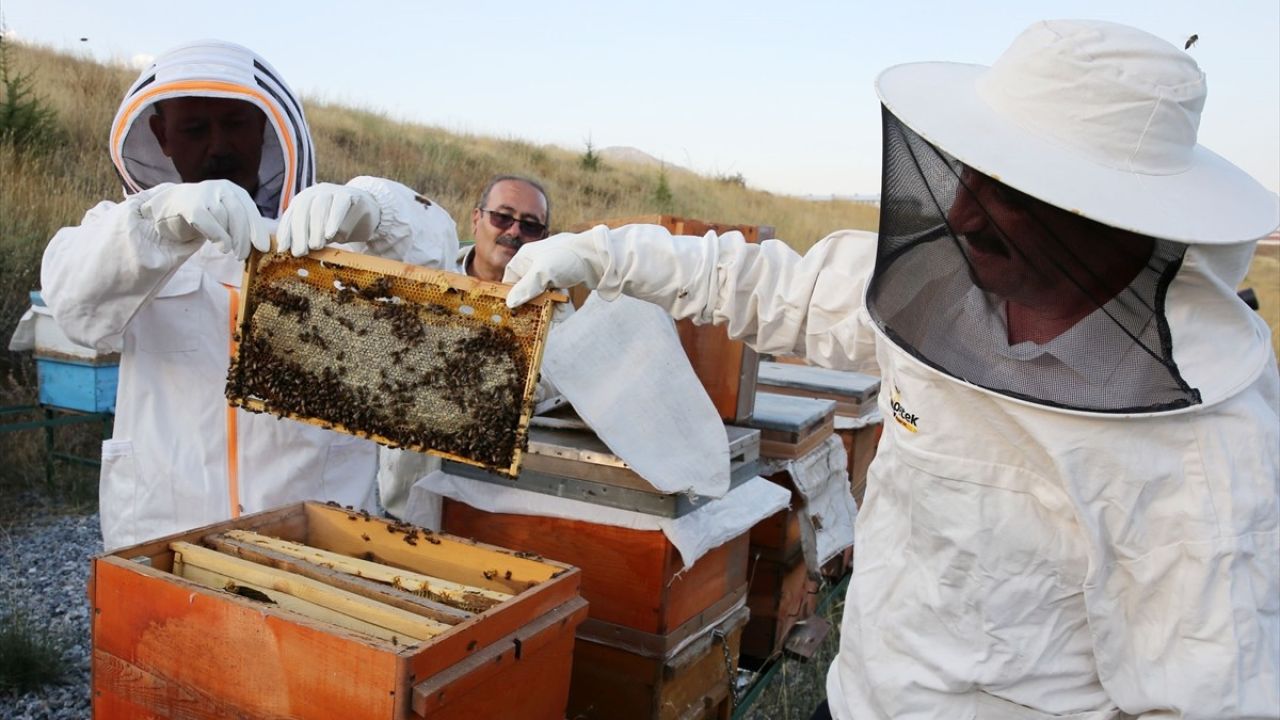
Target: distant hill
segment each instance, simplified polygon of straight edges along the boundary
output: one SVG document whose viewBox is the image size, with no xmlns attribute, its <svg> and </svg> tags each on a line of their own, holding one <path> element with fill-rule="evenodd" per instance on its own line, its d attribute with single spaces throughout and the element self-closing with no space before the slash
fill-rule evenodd
<svg viewBox="0 0 1280 720">
<path fill-rule="evenodd" d="M 800 197 L 806 200 L 818 202 L 827 201 L 838 201 L 867 204 L 879 206 L 880 202 L 880 194 L 826 195 L 808 194 Z"/>
<path fill-rule="evenodd" d="M 678 165 L 662 160 L 634 147 L 622 146 L 611 146 L 599 150 L 598 153 L 605 162 L 618 162 L 641 166 L 664 166 L 669 169 L 687 171 L 686 169 Z"/>
</svg>

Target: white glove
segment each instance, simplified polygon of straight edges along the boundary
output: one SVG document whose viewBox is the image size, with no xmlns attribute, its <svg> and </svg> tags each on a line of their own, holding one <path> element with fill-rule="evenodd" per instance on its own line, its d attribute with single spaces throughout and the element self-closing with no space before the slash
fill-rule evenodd
<svg viewBox="0 0 1280 720">
<path fill-rule="evenodd" d="M 321 183 L 307 188 L 295 197 L 281 218 L 277 240 L 278 251 L 283 252 L 287 249 L 297 258 L 313 250 L 318 250 L 331 243 L 366 242 L 372 240 L 381 218 L 381 212 L 375 197 L 366 191 L 348 186 L 328 183 Z"/>
<path fill-rule="evenodd" d="M 261 214 L 247 191 L 229 180 L 219 179 L 193 183 L 173 184 L 159 191 L 142 204 L 140 211 L 143 217 L 152 221 L 162 241 L 175 244 L 183 244 L 206 240 L 215 244 L 222 252 L 231 254 L 241 261 L 247 257 L 252 247 L 267 251 L 270 246 L 270 239 L 261 221 Z"/>
<path fill-rule="evenodd" d="M 582 284 L 594 290 L 600 281 L 601 273 L 596 267 L 598 256 L 592 237 L 598 229 L 579 234 L 561 234 L 536 242 L 524 244 L 508 263 L 504 273 L 504 283 L 516 283 L 507 296 L 506 302 L 509 308 L 519 307 L 548 289 L 557 288 L 569 288 Z"/>
</svg>

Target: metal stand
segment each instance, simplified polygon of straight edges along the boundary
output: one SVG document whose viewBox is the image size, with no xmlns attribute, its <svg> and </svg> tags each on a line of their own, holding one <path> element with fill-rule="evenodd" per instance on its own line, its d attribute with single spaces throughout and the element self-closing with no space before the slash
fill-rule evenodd
<svg viewBox="0 0 1280 720">
<path fill-rule="evenodd" d="M 100 465 L 100 458 L 87 458 L 56 450 L 54 430 L 60 427 L 93 423 L 101 423 L 102 440 L 109 439 L 112 433 L 113 415 L 105 413 L 89 413 L 51 406 L 39 405 L 0 406 L 0 432 L 14 432 L 39 429 L 44 433 L 44 467 L 46 488 L 52 490 L 54 486 L 54 469 L 56 460 L 78 465 L 96 467 Z M 31 415 L 38 415 L 38 419 L 22 419 Z"/>
<path fill-rule="evenodd" d="M 806 662 L 808 660 L 793 658 L 784 651 L 757 671 L 754 678 L 739 694 L 730 720 L 742 720 L 747 717 L 764 692 L 769 688 L 773 680 L 785 663 L 792 662 Z M 844 596 L 852 573 L 846 572 L 844 576 L 833 584 L 826 585 L 822 588 L 815 615 L 822 617 L 833 600 Z"/>
</svg>

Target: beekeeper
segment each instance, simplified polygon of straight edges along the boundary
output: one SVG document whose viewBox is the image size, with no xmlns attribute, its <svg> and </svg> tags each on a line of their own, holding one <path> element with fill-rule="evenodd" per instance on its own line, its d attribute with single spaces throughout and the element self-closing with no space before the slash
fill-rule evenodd
<svg viewBox="0 0 1280 720">
<path fill-rule="evenodd" d="M 1204 74 L 1183 50 L 1141 31 L 1101 21 L 1049 21 L 1032 25 L 991 67 L 924 62 L 889 68 L 877 81 L 885 128 L 880 233 L 836 232 L 800 258 L 779 241 L 748 245 L 735 235 L 674 238 L 650 225 L 563 235 L 524 247 L 509 265 L 513 305 L 548 287 L 587 282 L 605 296 L 632 295 L 663 305 L 675 316 L 722 324 L 763 352 L 800 354 L 819 365 L 881 372 L 880 409 L 890 418 L 869 475 L 838 655 L 828 675 L 828 700 L 836 718 L 1273 718 L 1280 715 L 1280 587 L 1278 377 L 1266 324 L 1234 294 L 1249 265 L 1255 241 L 1280 223 L 1276 196 L 1195 140 L 1206 91 Z"/>
<path fill-rule="evenodd" d="M 459 252 L 458 261 L 460 271 L 477 278 L 496 282 L 501 281 L 507 264 L 523 244 L 547 238 L 550 215 L 550 200 L 542 186 L 531 178 L 504 174 L 490 178 L 473 209 L 471 219 L 474 243 Z"/>
<path fill-rule="evenodd" d="M 398 183 L 365 176 L 344 185 L 315 184 L 313 141 L 298 99 L 267 61 L 243 47 L 222 41 L 202 41 L 178 47 L 158 58 L 127 91 L 112 125 L 108 151 L 125 187 L 122 202 L 103 202 L 88 211 L 79 226 L 60 229 L 45 251 L 41 277 L 43 297 L 66 335 L 79 343 L 122 354 L 113 438 L 103 442 L 100 505 L 104 544 L 108 550 L 177 531 L 300 500 L 318 498 L 372 510 L 375 503 L 376 446 L 369 442 L 289 420 L 229 408 L 224 391 L 245 258 L 252 247 L 266 250 L 279 217 L 278 247 L 299 256 L 333 242 L 393 259 L 438 267 L 451 265 L 457 250 L 456 227 L 446 211 Z"/>
</svg>

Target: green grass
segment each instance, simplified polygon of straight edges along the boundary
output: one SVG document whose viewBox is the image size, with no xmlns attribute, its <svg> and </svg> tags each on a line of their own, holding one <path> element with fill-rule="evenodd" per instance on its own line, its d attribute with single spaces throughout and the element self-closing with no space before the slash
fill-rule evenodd
<svg viewBox="0 0 1280 720">
<path fill-rule="evenodd" d="M 0 608 L 0 694 L 26 692 L 48 684 L 60 683 L 66 678 L 60 648 L 60 638 L 49 634 L 39 626 L 21 609 L 7 610 Z"/>
</svg>

